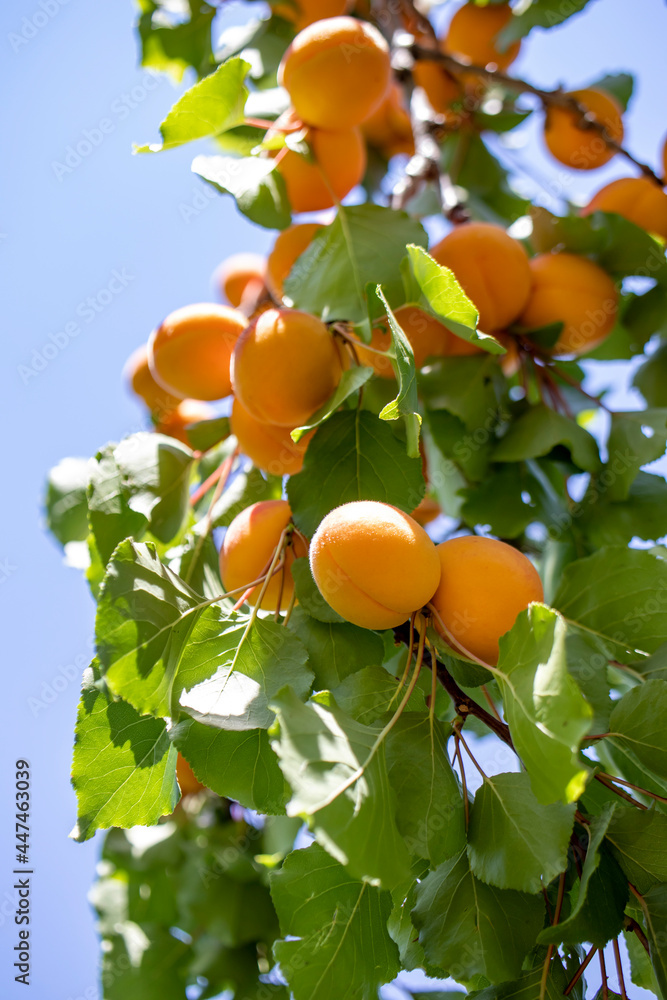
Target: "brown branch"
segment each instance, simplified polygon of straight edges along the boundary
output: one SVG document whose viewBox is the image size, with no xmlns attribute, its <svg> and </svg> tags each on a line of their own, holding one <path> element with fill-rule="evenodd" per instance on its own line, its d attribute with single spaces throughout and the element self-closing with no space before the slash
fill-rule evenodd
<svg viewBox="0 0 667 1000">
<path fill-rule="evenodd" d="M 634 918 L 626 915 L 625 918 L 625 929 L 635 933 L 638 939 L 649 956 L 650 954 L 650 946 L 642 928 Z"/>
<path fill-rule="evenodd" d="M 597 947 L 593 946 L 581 964 L 563 992 L 563 996 L 568 996 L 572 991 L 598 950 Z"/>
<path fill-rule="evenodd" d="M 607 788 L 615 793 L 620 797 L 631 804 L 642 810 L 646 810 L 647 806 L 641 803 L 620 789 L 615 786 L 609 776 L 602 772 L 596 772 L 594 778 L 604 785 Z"/>
<path fill-rule="evenodd" d="M 436 61 L 453 73 L 471 73 L 521 93 L 529 93 L 537 97 L 545 107 L 558 107 L 572 112 L 578 116 L 577 126 L 584 130 L 589 130 L 597 132 L 610 150 L 626 158 L 646 176 L 662 186 L 662 179 L 658 177 L 651 167 L 635 158 L 627 149 L 610 137 L 604 125 L 593 118 L 585 106 L 561 89 L 553 90 L 546 90 L 539 88 L 527 81 L 513 77 L 500 70 L 489 70 L 485 67 L 463 61 L 438 49 L 432 49 L 414 43 L 406 47 L 415 60 Z"/>
</svg>

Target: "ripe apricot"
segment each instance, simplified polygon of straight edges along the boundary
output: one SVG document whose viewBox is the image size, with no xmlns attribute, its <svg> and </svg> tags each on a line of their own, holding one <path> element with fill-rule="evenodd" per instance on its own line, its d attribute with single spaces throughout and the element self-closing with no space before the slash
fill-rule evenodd
<svg viewBox="0 0 667 1000">
<path fill-rule="evenodd" d="M 514 321 L 525 306 L 530 290 L 531 279 L 528 258 L 521 244 L 508 235 L 501 227 L 489 223 L 471 222 L 456 227 L 441 241 L 428 252 L 441 265 L 451 269 L 467 295 L 475 305 L 479 314 L 479 328 L 486 333 L 506 327 Z"/>
<path fill-rule="evenodd" d="M 261 293 L 265 285 L 266 260 L 261 254 L 241 252 L 231 256 L 222 262 L 215 274 L 216 283 L 222 295 L 231 306 L 238 308 L 251 299 L 255 300 Z"/>
<path fill-rule="evenodd" d="M 281 500 L 256 502 L 236 516 L 227 529 L 220 552 L 220 571 L 224 587 L 228 593 L 251 583 L 267 572 L 282 534 L 291 521 L 291 510 L 287 501 Z M 281 610 L 286 610 L 293 593 L 294 585 L 291 573 L 291 566 L 295 558 L 304 557 L 308 554 L 308 547 L 296 532 L 285 552 L 285 566 L 273 576 L 267 587 L 261 606 L 264 610 L 275 611 L 280 603 Z M 247 602 L 254 606 L 259 598 L 262 584 L 257 584 Z"/>
<path fill-rule="evenodd" d="M 302 425 L 334 392 L 341 376 L 341 362 L 336 345 L 326 326 L 316 317 L 302 311 L 285 309 L 269 309 L 253 321 L 240 337 L 232 355 L 231 369 L 234 392 L 242 406 L 257 420 L 291 428 Z"/>
<path fill-rule="evenodd" d="M 239 311 L 219 304 L 201 303 L 178 309 L 171 313 L 151 335 L 148 348 L 150 370 L 156 381 L 166 389 L 182 398 L 213 400 L 227 396 L 231 390 L 229 364 L 234 345 L 247 324 L 247 318 Z"/>
<path fill-rule="evenodd" d="M 367 142 L 379 150 L 388 158 L 401 153 L 412 155 L 414 151 L 414 141 L 410 115 L 403 101 L 402 91 L 398 83 L 393 82 L 383 102 L 362 125 L 362 132 Z"/>
<path fill-rule="evenodd" d="M 381 103 L 389 87 L 391 73 L 389 48 L 381 34 L 368 22 L 345 16 L 316 21 L 299 33 L 285 52 L 278 73 L 278 81 L 288 92 L 297 115 L 305 123 L 327 130 L 352 128 L 367 119 Z"/>
<path fill-rule="evenodd" d="M 592 349 L 605 339 L 614 327 L 618 303 L 618 293 L 611 277 L 597 265 L 586 258 L 568 253 L 546 253 L 534 257 L 530 262 L 533 284 L 529 299 L 519 319 L 520 324 L 534 330 L 561 321 L 565 325 L 556 344 L 550 351 L 554 354 L 582 354 Z"/>
<path fill-rule="evenodd" d="M 433 110 L 440 114 L 447 115 L 450 110 L 452 103 L 462 96 L 462 83 L 449 73 L 445 67 L 434 61 L 422 59 L 416 61 L 413 70 L 414 82 L 423 89 Z"/>
<path fill-rule="evenodd" d="M 305 436 L 296 444 L 290 436 L 290 429 L 258 421 L 242 407 L 238 400 L 234 400 L 231 417 L 231 429 L 238 441 L 241 451 L 252 460 L 255 466 L 269 474 L 279 476 L 296 474 L 301 470 L 306 449 L 313 432 Z"/>
<path fill-rule="evenodd" d="M 611 182 L 596 193 L 587 206 L 581 210 L 581 214 L 586 216 L 596 211 L 615 213 L 620 215 L 649 232 L 667 239 L 667 195 L 662 187 L 648 177 L 622 178 Z"/>
<path fill-rule="evenodd" d="M 411 516 L 417 523 L 423 527 L 432 521 L 442 513 L 439 503 L 433 497 L 425 496 L 420 502 L 416 508 L 412 511 Z"/>
<path fill-rule="evenodd" d="M 549 106 L 546 110 L 544 135 L 547 148 L 558 161 L 573 169 L 586 170 L 595 169 L 604 165 L 615 155 L 597 129 L 583 126 L 577 113 L 562 107 Z M 573 98 L 586 108 L 589 116 L 603 126 L 608 137 L 618 144 L 622 141 L 624 133 L 621 106 L 612 95 L 601 89 L 589 88 L 571 92 L 564 96 Z"/>
<path fill-rule="evenodd" d="M 294 0 L 294 3 L 272 3 L 272 9 L 274 13 L 294 24 L 299 31 L 311 24 L 324 18 L 329 18 L 344 14 L 349 6 L 348 0 Z"/>
<path fill-rule="evenodd" d="M 152 415 L 158 417 L 163 413 L 170 411 L 178 404 L 180 398 L 169 392 L 156 382 L 151 373 L 149 365 L 147 345 L 142 345 L 133 352 L 125 365 L 123 372 L 124 379 L 134 393 L 146 404 Z"/>
<path fill-rule="evenodd" d="M 277 169 L 284 179 L 290 204 L 295 213 L 317 211 L 332 207 L 337 200 L 341 200 L 357 185 L 362 181 L 366 167 L 366 149 L 360 130 L 356 128 L 333 131 L 314 128 L 308 128 L 305 133 L 305 141 L 310 149 L 312 160 L 285 146 L 277 155 Z M 267 130 L 267 138 L 273 138 L 279 131 L 288 133 L 301 130 L 302 126 L 294 117 L 293 113 L 289 112 L 279 119 L 280 128 Z"/>
<path fill-rule="evenodd" d="M 492 538 L 477 536 L 462 536 L 441 543 L 436 548 L 441 570 L 440 582 L 431 602 L 436 609 L 448 631 L 470 653 L 487 663 L 496 665 L 499 652 L 498 641 L 514 624 L 519 613 L 527 608 L 530 602 L 543 600 L 543 589 L 538 573 L 528 558 L 512 546 Z M 435 627 L 447 638 L 436 618 Z"/>
<path fill-rule="evenodd" d="M 182 798 L 196 794 L 207 787 L 197 779 L 191 766 L 187 760 L 179 752 L 177 757 L 176 770 L 176 775 Z"/>
<path fill-rule="evenodd" d="M 469 2 L 458 9 L 452 18 L 442 44 L 443 51 L 457 57 L 462 57 L 474 65 L 487 67 L 491 63 L 503 71 L 516 59 L 520 49 L 520 41 L 513 42 L 503 52 L 499 49 L 496 37 L 509 22 L 513 15 L 509 4 L 490 4 L 482 6 Z"/>
<path fill-rule="evenodd" d="M 428 358 L 459 356 L 478 353 L 481 349 L 455 335 L 437 319 L 417 306 L 407 305 L 395 310 L 394 315 L 410 343 L 413 350 L 415 365 L 418 369 L 424 366 Z M 361 343 L 354 345 L 361 363 L 372 367 L 377 375 L 384 378 L 394 378 L 394 371 L 390 358 L 379 355 L 374 351 L 388 351 L 391 347 L 391 336 L 387 319 L 383 319 L 372 330 L 370 347 L 376 350 L 370 350 Z"/>
<path fill-rule="evenodd" d="M 192 399 L 180 400 L 174 409 L 164 413 L 156 423 L 155 431 L 174 438 L 191 447 L 187 431 L 188 426 L 201 421 L 213 419 L 216 415 L 215 411 L 203 401 Z"/>
<path fill-rule="evenodd" d="M 388 629 L 399 625 L 431 599 L 439 580 L 439 564 L 434 544 L 415 520 L 393 506 L 375 501 L 355 501 L 333 509 L 321 522 L 311 543 L 310 562 L 314 579 L 322 595 L 332 608 L 352 623 L 369 629 Z"/>
<path fill-rule="evenodd" d="M 291 226 L 279 233 L 272 249 L 267 259 L 266 278 L 267 287 L 275 300 L 281 301 L 283 297 L 283 285 L 285 280 L 291 272 L 297 259 L 303 254 L 310 244 L 318 231 L 324 227 L 317 223 L 305 223 Z"/>
</svg>

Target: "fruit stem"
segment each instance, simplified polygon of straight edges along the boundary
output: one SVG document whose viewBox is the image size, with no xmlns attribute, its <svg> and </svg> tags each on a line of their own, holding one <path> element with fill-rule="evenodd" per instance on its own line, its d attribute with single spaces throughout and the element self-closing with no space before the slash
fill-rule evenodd
<svg viewBox="0 0 667 1000">
<path fill-rule="evenodd" d="M 608 980 L 603 948 L 598 950 L 600 964 L 602 987 L 602 1000 L 608 1000 L 609 995 L 608 986 Z"/>
<path fill-rule="evenodd" d="M 460 731 L 456 728 L 454 732 L 455 742 L 455 758 L 459 765 L 459 769 L 461 777 L 462 793 L 464 808 L 465 827 L 467 832 L 469 825 L 469 805 L 466 774 L 462 756 L 460 749 Z"/>
<path fill-rule="evenodd" d="M 405 668 L 399 683 L 387 707 L 390 708 L 394 701 L 398 696 L 404 685 L 408 676 L 412 660 L 414 640 L 414 622 L 416 613 L 413 613 L 410 618 L 410 628 L 407 648 L 408 654 Z"/>
<path fill-rule="evenodd" d="M 620 990 L 623 1000 L 628 1000 L 626 990 L 618 940 L 618 938 L 615 938 L 612 944 Z"/>
<path fill-rule="evenodd" d="M 502 722 L 502 719 L 490 694 L 488 690 L 486 685 L 481 685 L 481 690 L 487 703 L 489 706 L 493 715 L 495 716 L 498 721 Z"/>
<path fill-rule="evenodd" d="M 185 582 L 189 583 L 204 543 L 211 530 L 214 507 L 226 486 L 232 471 L 234 462 L 239 452 L 238 445 L 220 466 L 218 479 L 205 519 L 204 528 L 199 535 L 196 542 L 189 568 L 184 578 Z"/>
<path fill-rule="evenodd" d="M 596 946 L 593 946 L 590 950 L 570 981 L 563 992 L 563 996 L 568 996 L 583 974 L 589 964 L 598 950 Z"/>
</svg>

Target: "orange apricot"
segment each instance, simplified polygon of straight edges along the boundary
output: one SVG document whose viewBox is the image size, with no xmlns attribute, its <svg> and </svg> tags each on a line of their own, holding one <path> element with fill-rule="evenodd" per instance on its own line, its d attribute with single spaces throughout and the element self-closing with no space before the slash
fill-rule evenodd
<svg viewBox="0 0 667 1000">
<path fill-rule="evenodd" d="M 533 280 L 530 297 L 519 319 L 522 326 L 537 329 L 558 322 L 563 322 L 564 326 L 556 344 L 550 351 L 556 355 L 568 354 L 578 355 L 590 351 L 608 336 L 615 324 L 619 296 L 612 278 L 596 264 L 584 257 L 568 253 L 545 253 L 535 257 L 529 262 Z"/>
<path fill-rule="evenodd" d="M 197 779 L 191 766 L 179 751 L 177 758 L 176 769 L 176 776 L 182 797 L 193 796 L 207 787 Z"/>
<path fill-rule="evenodd" d="M 382 152 L 388 158 L 401 153 L 412 155 L 415 149 L 410 115 L 404 104 L 402 90 L 394 80 L 385 99 L 372 115 L 364 122 L 361 128 L 367 142 Z"/>
<path fill-rule="evenodd" d="M 414 82 L 423 89 L 433 110 L 440 114 L 447 115 L 450 111 L 452 103 L 462 96 L 462 84 L 443 66 L 434 61 L 422 59 L 416 61 L 413 70 Z"/>
<path fill-rule="evenodd" d="M 293 0 L 293 3 L 271 3 L 273 12 L 288 21 L 294 24 L 299 31 L 311 24 L 321 19 L 335 17 L 346 13 L 349 5 L 348 0 Z"/>
<path fill-rule="evenodd" d="M 583 126 L 577 112 L 566 108 L 550 106 L 546 109 L 544 133 L 547 148 L 559 162 L 573 169 L 584 170 L 596 169 L 607 163 L 615 154 L 597 129 Z M 601 89 L 589 88 L 571 92 L 563 96 L 573 98 L 587 109 L 588 116 L 603 127 L 609 139 L 617 143 L 622 143 L 624 132 L 621 106 L 611 94 Z"/>
<path fill-rule="evenodd" d="M 156 381 L 166 389 L 182 398 L 213 400 L 227 396 L 231 390 L 229 364 L 234 345 L 248 322 L 244 314 L 227 306 L 208 303 L 201 303 L 178 309 L 171 313 L 151 335 L 148 348 L 150 370 Z"/>
<path fill-rule="evenodd" d="M 256 300 L 263 290 L 265 281 L 266 263 L 265 259 L 261 254 L 241 252 L 231 256 L 223 261 L 217 270 L 215 276 L 216 283 L 223 297 L 231 306 L 238 308 L 250 300 Z"/>
<path fill-rule="evenodd" d="M 283 532 L 291 522 L 291 510 L 287 501 L 281 500 L 256 502 L 236 516 L 227 529 L 220 552 L 220 571 L 225 591 L 236 591 L 259 578 L 268 571 Z M 285 610 L 290 602 L 294 589 L 291 566 L 295 558 L 304 557 L 308 554 L 308 547 L 299 534 L 294 534 L 284 553 L 284 567 L 273 576 L 268 585 L 260 607 L 267 611 Z M 247 602 L 254 606 L 258 600 L 263 585 L 257 584 Z"/>
<path fill-rule="evenodd" d="M 356 128 L 334 131 L 308 128 L 305 137 L 311 152 L 312 161 L 287 147 L 280 151 L 276 168 L 283 178 L 292 210 L 296 213 L 316 211 L 332 207 L 362 181 L 366 167 L 366 149 L 360 130 Z"/>
<path fill-rule="evenodd" d="M 412 346 L 416 368 L 422 368 L 429 357 L 446 357 L 467 355 L 477 353 L 482 349 L 455 335 L 437 319 L 417 306 L 408 305 L 395 309 L 394 316 Z M 375 350 L 370 350 L 362 343 L 354 344 L 361 363 L 372 367 L 377 375 L 384 378 L 395 377 L 391 359 L 376 353 L 376 351 L 388 351 L 391 347 L 391 336 L 387 319 L 383 319 L 372 330 L 370 347 Z"/>
<path fill-rule="evenodd" d="M 325 228 L 319 223 L 305 223 L 291 226 L 279 233 L 272 249 L 267 259 L 266 278 L 267 287 L 275 300 L 281 301 L 283 297 L 283 285 L 285 280 L 291 272 L 297 260 L 306 250 L 319 230 Z"/>
<path fill-rule="evenodd" d="M 528 558 L 512 546 L 492 538 L 471 535 L 454 538 L 439 544 L 436 549 L 441 569 L 440 582 L 431 602 L 437 611 L 446 629 L 466 650 L 485 662 L 493 665 L 497 663 L 499 651 L 498 641 L 514 624 L 519 613 L 527 608 L 532 601 L 543 601 L 543 589 L 538 573 Z M 435 628 L 448 638 L 436 617 Z"/>
<path fill-rule="evenodd" d="M 341 376 L 341 363 L 336 344 L 327 327 L 315 316 L 298 310 L 269 309 L 252 322 L 238 340 L 232 356 L 231 371 L 234 392 L 240 403 L 256 420 L 291 428 L 302 425 L 335 391 Z"/>
<path fill-rule="evenodd" d="M 435 546 L 421 526 L 410 516 L 390 505 L 374 501 L 355 501 L 336 508 L 324 517 L 313 537 L 310 550 L 310 563 L 313 576 L 320 592 L 329 605 L 347 620 L 362 627 L 373 629 L 387 629 L 400 625 L 432 598 L 438 584 L 440 570 Z"/>
<path fill-rule="evenodd" d="M 308 443 L 314 431 L 303 437 L 296 444 L 291 437 L 289 428 L 273 425 L 258 421 L 242 407 L 238 400 L 234 400 L 231 417 L 231 430 L 237 439 L 241 451 L 260 469 L 274 476 L 293 475 L 301 471 L 304 456 Z"/>
<path fill-rule="evenodd" d="M 506 354 L 499 356 L 499 360 L 502 371 L 507 378 L 511 378 L 519 372 L 521 368 L 521 358 L 519 349 L 516 338 L 506 331 L 494 331 L 493 335 L 506 349 Z"/>
<path fill-rule="evenodd" d="M 662 155 L 663 179 L 667 179 L 667 138 L 666 138 L 663 146 Z"/>
<path fill-rule="evenodd" d="M 345 16 L 316 21 L 299 33 L 286 51 L 278 70 L 278 81 L 288 92 L 297 115 L 305 123 L 327 130 L 348 129 L 358 125 L 365 120 L 379 107 L 389 88 L 391 73 L 389 47 L 379 31 L 368 22 Z"/>
<path fill-rule="evenodd" d="M 649 232 L 667 239 L 667 195 L 661 186 L 647 176 L 632 178 L 623 178 L 613 181 L 605 186 L 595 194 L 587 206 L 581 209 L 581 214 L 586 216 L 596 211 L 615 213 L 620 215 Z"/>
<path fill-rule="evenodd" d="M 189 426 L 198 422 L 215 418 L 216 412 L 203 401 L 194 399 L 185 399 L 179 401 L 177 406 L 173 409 L 164 413 L 156 423 L 155 429 L 157 432 L 176 439 L 187 445 L 191 446 L 187 430 Z"/>
<path fill-rule="evenodd" d="M 130 389 L 144 402 L 152 414 L 156 417 L 173 409 L 178 403 L 180 398 L 167 391 L 157 383 L 150 371 L 147 345 L 143 345 L 134 351 L 124 366 L 123 376 Z"/>
<path fill-rule="evenodd" d="M 492 64 L 502 70 L 506 69 L 517 57 L 520 49 L 520 41 L 513 42 L 502 52 L 498 46 L 496 37 L 510 21 L 513 15 L 508 3 L 481 5 L 470 2 L 458 9 L 452 18 L 442 44 L 443 51 L 457 57 L 461 57 L 477 66 L 486 66 Z"/>
<path fill-rule="evenodd" d="M 423 527 L 432 521 L 442 513 L 439 503 L 433 498 L 429 496 L 425 496 L 411 513 L 411 517 L 420 525 Z"/>
<path fill-rule="evenodd" d="M 439 264 L 452 270 L 464 291 L 474 304 L 479 314 L 479 326 L 482 331 L 489 332 L 508 326 L 519 316 L 528 299 L 531 280 L 528 258 L 521 244 L 508 235 L 501 227 L 489 223 L 471 222 L 456 227 L 429 252 Z"/>
</svg>

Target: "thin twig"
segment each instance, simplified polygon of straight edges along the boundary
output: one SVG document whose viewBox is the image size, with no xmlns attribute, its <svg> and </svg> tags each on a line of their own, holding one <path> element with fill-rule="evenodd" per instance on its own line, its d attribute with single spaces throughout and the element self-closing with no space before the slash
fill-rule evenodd
<svg viewBox="0 0 667 1000">
<path fill-rule="evenodd" d="M 626 990 L 618 940 L 618 938 L 615 938 L 612 944 L 617 974 L 622 1000 L 628 1000 Z"/>
<path fill-rule="evenodd" d="M 568 996 L 581 977 L 598 950 L 594 945 L 590 950 L 563 992 L 563 996 Z"/>
<path fill-rule="evenodd" d="M 626 801 L 640 809 L 646 810 L 648 807 L 620 789 L 616 787 L 613 784 L 608 775 L 602 772 L 596 772 L 594 778 L 600 782 L 610 790 Z"/>
<path fill-rule="evenodd" d="M 548 948 L 543 967 L 539 996 L 541 1000 L 545 1000 L 549 971 L 554 950 L 554 945 L 550 944 Z M 552 926 L 556 926 L 559 922 L 563 904 L 565 884 L 565 872 L 560 875 L 556 906 Z"/>
</svg>

